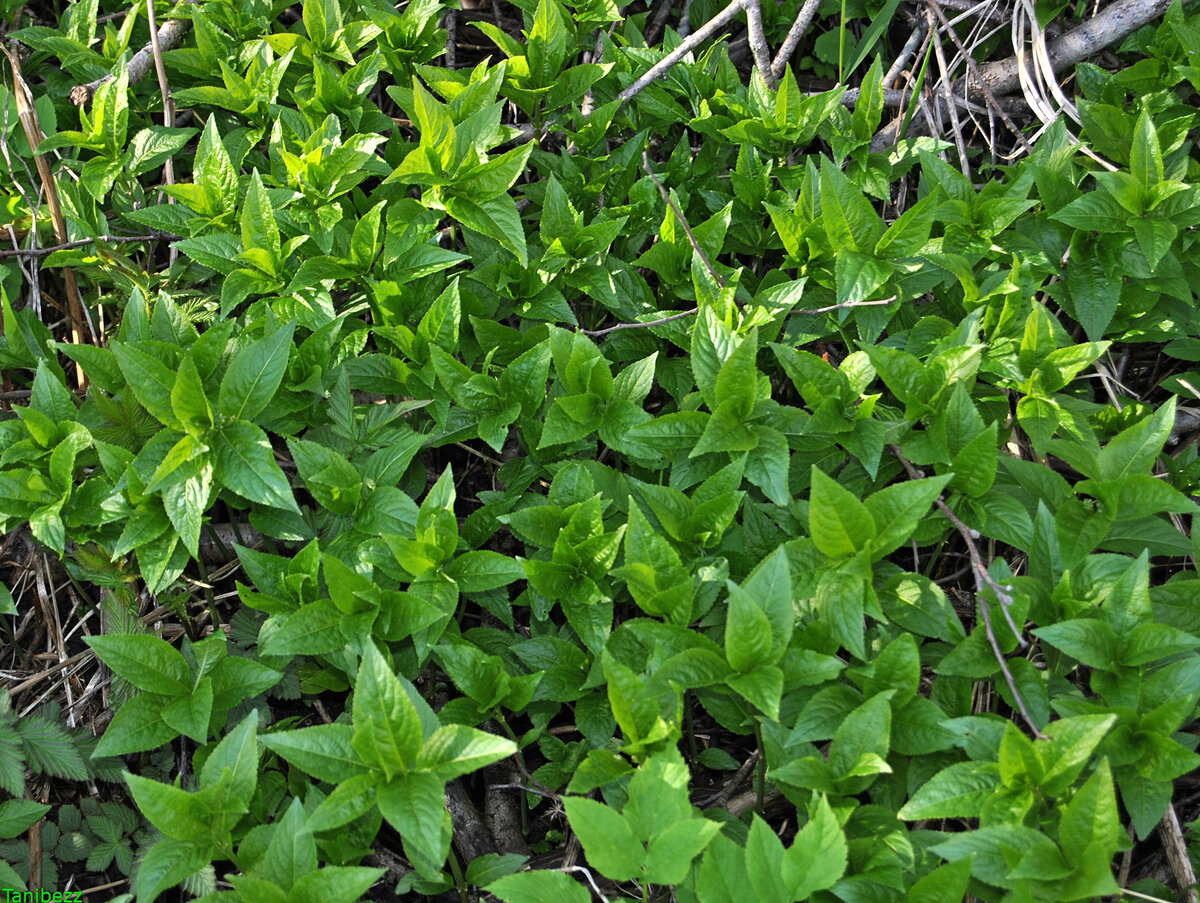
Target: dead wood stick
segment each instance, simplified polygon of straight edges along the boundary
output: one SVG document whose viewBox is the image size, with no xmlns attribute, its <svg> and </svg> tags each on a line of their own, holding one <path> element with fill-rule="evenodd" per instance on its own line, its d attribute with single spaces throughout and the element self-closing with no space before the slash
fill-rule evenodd
<svg viewBox="0 0 1200 903">
<path fill-rule="evenodd" d="M 1178 818 L 1174 806 L 1169 804 L 1163 818 L 1158 827 L 1169 865 L 1185 903 L 1197 903 L 1196 875 L 1191 863 Z"/>
<path fill-rule="evenodd" d="M 745 0 L 745 10 L 747 18 L 748 36 L 748 42 L 754 58 L 756 67 L 766 86 L 773 90 L 777 87 L 777 80 L 773 72 L 769 47 L 766 41 L 762 19 L 760 0 Z"/>
<path fill-rule="evenodd" d="M 716 33 L 744 9 L 745 0 L 733 0 L 726 7 L 673 50 L 618 95 L 618 110 L 654 81 L 663 76 L 677 62 L 707 39 Z"/>
<path fill-rule="evenodd" d="M 1172 0 L 1116 0 L 1093 17 L 1050 43 L 1047 50 L 1052 70 L 1058 74 L 1124 38 L 1163 15 Z M 985 95 L 985 87 L 1003 107 L 1006 96 L 1020 91 L 1020 75 L 1018 59 L 1015 55 L 1004 60 L 983 64 L 966 76 L 966 94 L 978 97 Z M 898 118 L 878 132 L 871 142 L 871 151 L 879 152 L 896 145 L 902 121 Z M 923 114 L 917 113 L 910 125 L 909 135 L 928 134 L 929 126 Z M 960 78 L 953 87 L 953 92 L 961 97 L 965 80 Z M 1185 0 L 1185 5 L 1189 5 L 1196 0 Z"/>
<path fill-rule="evenodd" d="M 127 66 L 129 84 L 132 85 L 145 77 L 154 65 L 155 55 L 155 40 L 151 41 L 131 58 Z M 191 22 L 185 19 L 172 19 L 165 22 L 155 35 L 160 53 L 177 47 Z M 110 74 L 89 83 L 75 86 L 70 93 L 70 100 L 77 106 L 85 106 L 91 102 L 97 89 L 104 83 L 113 80 L 114 76 Z"/>
<path fill-rule="evenodd" d="M 1162 16 L 1170 5 L 1171 0 L 1116 0 L 1090 19 L 1051 42 L 1048 47 L 1048 54 L 1054 72 L 1058 73 L 1093 55 Z M 978 67 L 978 75 L 969 75 L 968 90 L 972 93 L 982 93 L 987 88 L 997 95 L 1012 94 L 1020 90 L 1017 56 Z"/>
<path fill-rule="evenodd" d="M 34 156 L 35 163 L 45 194 L 54 230 L 59 243 L 67 242 L 69 237 L 55 179 L 45 155 L 36 150 L 46 138 L 40 125 L 32 94 L 22 75 L 20 63 L 16 55 L 3 48 L 12 68 L 13 80 L 13 92 L 20 122 Z M 83 334 L 84 312 L 79 290 L 71 267 L 63 267 L 63 274 L 68 297 L 69 309 L 68 314 L 71 343 L 78 345 L 84 342 Z M 75 365 L 76 385 L 82 393 L 86 388 L 87 382 L 82 366 L 77 361 Z"/>
<path fill-rule="evenodd" d="M 781 78 L 788 63 L 815 16 L 820 5 L 820 0 L 806 0 L 779 49 L 771 67 L 772 73 L 776 79 Z"/>
</svg>

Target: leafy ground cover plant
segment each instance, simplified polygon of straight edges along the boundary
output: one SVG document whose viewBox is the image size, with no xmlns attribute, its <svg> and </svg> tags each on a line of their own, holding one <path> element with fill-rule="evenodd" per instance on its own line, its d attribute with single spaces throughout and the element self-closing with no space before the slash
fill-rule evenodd
<svg viewBox="0 0 1200 903">
<path fill-rule="evenodd" d="M 1195 878 L 1182 826 L 1194 818 L 1200 633 L 1195 499 L 1200 481 L 1195 253 L 1200 165 L 1194 145 L 1200 18 L 1181 6 L 1014 7 L 1012 37 L 987 32 L 988 9 L 937 3 L 630 4 L 536 0 L 457 8 L 437 1 L 322 0 L 132 6 L 84 1 L 1 8 L 13 45 L 3 97 L 6 250 L 0 251 L 0 527 L 10 587 L 0 600 L 6 651 L 0 707 L 0 878 L 15 890 L 80 889 L 88 899 L 294 902 L 448 896 L 522 902 L 632 898 L 692 901 L 1072 901 L 1123 894 L 1186 899 Z"/>
</svg>

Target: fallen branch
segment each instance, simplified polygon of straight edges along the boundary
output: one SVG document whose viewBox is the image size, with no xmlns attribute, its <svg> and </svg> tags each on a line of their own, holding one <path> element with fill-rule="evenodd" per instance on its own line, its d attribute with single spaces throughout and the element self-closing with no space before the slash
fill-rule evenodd
<svg viewBox="0 0 1200 903">
<path fill-rule="evenodd" d="M 781 77 L 789 61 L 817 13 L 821 0 L 806 0 L 779 49 L 771 67 L 772 73 L 777 79 Z"/>
<path fill-rule="evenodd" d="M 745 10 L 747 18 L 748 42 L 754 58 L 756 67 L 765 84 L 773 91 L 777 86 L 777 78 L 774 74 L 769 51 L 763 28 L 760 0 L 745 0 Z"/>
<path fill-rule="evenodd" d="M 66 223 L 58 193 L 55 179 L 45 155 L 36 151 L 45 138 L 34 104 L 32 93 L 23 77 L 19 61 L 16 56 L 4 48 L 4 52 L 10 61 L 13 77 L 13 96 L 16 102 L 19 120 L 31 149 L 49 210 L 56 237 L 61 244 L 69 241 Z M 69 303 L 68 318 L 71 344 L 79 345 L 84 343 L 83 326 L 85 319 L 84 307 L 73 270 L 69 267 L 63 267 L 63 276 Z M 77 361 L 75 365 L 76 385 L 81 392 L 86 389 L 87 381 L 82 367 Z M 88 325 L 94 339 L 99 339 L 89 319 Z"/>
<path fill-rule="evenodd" d="M 694 251 L 703 263 L 709 275 L 719 286 L 724 287 L 724 280 L 717 274 L 711 261 L 696 239 L 685 217 L 653 170 L 648 151 L 643 150 L 643 169 L 655 184 L 660 193 L 682 227 Z"/>
<path fill-rule="evenodd" d="M 158 29 L 150 42 L 131 58 L 128 64 L 128 83 L 131 85 L 143 79 L 154 65 L 156 42 L 160 54 L 178 46 L 191 22 L 185 19 L 170 19 Z M 113 80 L 114 76 L 110 74 L 86 84 L 78 85 L 71 89 L 70 100 L 77 106 L 85 106 L 91 102 L 97 89 L 106 82 Z"/>
<path fill-rule="evenodd" d="M 617 96 L 617 111 L 634 97 L 656 80 L 666 74 L 672 66 L 731 21 L 743 8 L 745 0 L 733 0 L 725 8 L 685 40 L 680 45 L 652 67 Z"/>
<path fill-rule="evenodd" d="M 1174 806 L 1169 804 L 1158 828 L 1170 869 L 1185 903 L 1197 903 L 1197 880 Z"/>
<path fill-rule="evenodd" d="M 971 77 L 977 81 L 986 99 L 989 108 L 997 113 L 1006 127 L 1018 140 L 1026 152 L 1033 150 L 1031 145 L 1000 104 L 993 90 L 983 78 L 974 60 L 960 38 L 947 19 L 938 0 L 927 0 L 928 6 L 937 17 L 960 53 L 966 61 Z"/>
<path fill-rule="evenodd" d="M 1058 74 L 1124 38 L 1163 15 L 1173 0 L 1117 0 L 1093 17 L 1055 40 L 1048 47 L 1048 56 L 1053 71 Z M 961 99 L 965 82 L 966 96 L 985 97 L 987 89 L 1001 107 L 1009 110 L 1007 95 L 1019 93 L 1021 75 L 1017 55 L 1005 59 L 985 64 L 955 83 L 952 90 Z M 896 144 L 902 123 L 899 118 L 880 130 L 872 140 L 870 150 L 878 153 Z M 929 126 L 926 116 L 918 112 L 910 124 L 909 135 L 928 134 Z M 1197 0 L 1185 0 L 1189 5 Z"/>
<path fill-rule="evenodd" d="M 39 257 L 48 255 L 58 251 L 74 249 L 96 243 L 108 242 L 113 243 L 132 243 L 152 241 L 158 239 L 177 240 L 181 237 L 163 233 L 146 235 L 128 236 L 104 235 L 74 240 L 51 246 L 28 248 L 0 249 L 0 259 L 15 257 Z"/>
<path fill-rule="evenodd" d="M 619 330 L 660 326 L 673 321 L 696 315 L 699 311 L 698 306 L 694 308 L 669 316 L 653 320 L 628 323 L 623 323 L 600 330 L 576 330 L 582 334 L 594 337 L 600 337 Z M 838 310 L 860 307 L 883 306 L 894 302 L 897 298 L 893 296 L 886 299 L 846 302 L 820 308 L 791 311 L 790 315 L 814 315 L 832 312 Z"/>
<path fill-rule="evenodd" d="M 1094 16 L 1049 44 L 1048 53 L 1053 70 L 1057 74 L 1131 34 L 1136 30 L 1162 16 L 1173 0 L 1116 0 Z M 980 94 L 988 89 L 997 95 L 1013 94 L 1020 90 L 1018 61 L 1015 55 L 1005 60 L 986 64 L 979 67 L 977 76 L 969 76 L 968 92 Z"/>
</svg>

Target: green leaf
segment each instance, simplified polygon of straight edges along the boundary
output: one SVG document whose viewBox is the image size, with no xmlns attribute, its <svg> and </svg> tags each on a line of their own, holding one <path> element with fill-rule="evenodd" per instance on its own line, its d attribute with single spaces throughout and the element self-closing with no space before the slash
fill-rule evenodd
<svg viewBox="0 0 1200 903">
<path fill-rule="evenodd" d="M 138 688 L 149 692 L 175 696 L 181 696 L 189 693 L 187 665 L 181 653 L 162 639 L 151 635 L 132 634 L 85 637 L 85 641 L 108 667 Z"/>
<path fill-rule="evenodd" d="M 447 781 L 464 774 L 470 773 L 514 754 L 518 748 L 511 740 L 465 726 L 456 724 L 439 727 L 424 742 L 420 749 L 416 766 L 423 770 L 431 770 L 441 779 Z"/>
<path fill-rule="evenodd" d="M 455 558 L 443 567 L 443 573 L 455 581 L 463 593 L 484 592 L 507 586 L 519 580 L 525 579 L 525 572 L 519 562 L 508 556 L 489 550 L 479 550 L 466 553 Z"/>
<path fill-rule="evenodd" d="M 281 817 L 277 818 L 270 842 L 256 870 L 261 877 L 285 889 L 291 889 L 299 879 L 317 868 L 317 849 L 312 833 L 307 827 L 303 801 L 294 798 Z"/>
<path fill-rule="evenodd" d="M 705 848 L 721 828 L 720 823 L 701 818 L 690 818 L 670 825 L 654 837 L 649 844 L 645 861 L 643 880 L 652 884 L 673 885 L 683 882 L 689 871 L 692 862 Z"/>
<path fill-rule="evenodd" d="M 162 710 L 171 697 L 142 693 L 125 702 L 111 721 L 93 753 L 94 758 L 122 755 L 158 748 L 178 735 L 177 731 L 167 725 L 162 718 Z"/>
<path fill-rule="evenodd" d="M 864 754 L 873 754 L 885 760 L 890 747 L 891 711 L 890 699 L 896 694 L 892 689 L 876 694 L 846 716 L 833 735 L 829 753 L 829 762 L 835 776 L 840 777 L 849 773 L 855 768 Z"/>
<path fill-rule="evenodd" d="M 1115 480 L 1129 474 L 1148 473 L 1161 453 L 1175 422 L 1176 397 L 1172 396 L 1156 409 L 1155 413 L 1119 433 L 1101 450 L 1098 477 L 1102 480 Z"/>
<path fill-rule="evenodd" d="M 814 465 L 811 470 L 812 487 L 809 510 L 809 529 L 814 543 L 821 552 L 832 558 L 849 558 L 872 542 L 877 537 L 877 525 L 868 508 L 852 494 Z M 913 495 L 922 495 L 921 489 Z"/>
<path fill-rule="evenodd" d="M 213 705 L 212 681 L 210 677 L 203 677 L 191 692 L 166 705 L 162 711 L 163 721 L 173 729 L 201 744 L 207 742 Z"/>
<path fill-rule="evenodd" d="M 265 255 L 243 257 L 272 277 L 278 276 L 282 261 L 282 253 L 279 229 L 274 214 L 274 210 L 257 169 L 255 169 L 251 177 L 244 204 L 240 224 L 244 252 L 255 250 L 266 251 Z"/>
<path fill-rule="evenodd" d="M 172 402 L 172 397 L 176 376 L 168 367 L 155 357 L 129 344 L 117 344 L 112 346 L 122 373 L 137 399 L 150 414 L 169 427 L 176 423 Z"/>
<path fill-rule="evenodd" d="M 726 618 L 725 641 L 726 658 L 734 669 L 740 672 L 751 672 L 761 665 L 774 663 L 771 657 L 773 642 L 771 623 L 761 605 L 742 588 L 728 581 L 729 596 Z"/>
<path fill-rule="evenodd" d="M 1130 171 L 1145 187 L 1150 188 L 1161 182 L 1164 177 L 1164 167 L 1161 147 L 1156 129 L 1148 109 L 1144 105 L 1140 112 L 1134 129 L 1133 142 L 1130 148 Z"/>
<path fill-rule="evenodd" d="M 388 665 L 373 643 L 367 643 L 357 676 L 353 701 L 354 747 L 365 763 L 381 768 L 387 780 L 411 770 L 417 765 L 417 757 L 422 741 L 421 727 L 416 710 L 397 676 Z"/>
<path fill-rule="evenodd" d="M 260 743 L 319 780 L 337 783 L 363 773 L 366 769 L 352 744 L 354 729 L 348 724 L 335 723 L 318 725 L 302 729 L 263 734 L 259 739 Z"/>
<path fill-rule="evenodd" d="M 286 477 L 276 461 L 266 433 L 259 427 L 246 421 L 228 423 L 211 437 L 216 477 L 229 490 L 250 501 L 300 514 L 299 510 Z"/>
<path fill-rule="evenodd" d="M 646 852 L 636 838 L 628 822 L 616 811 L 597 801 L 576 797 L 566 797 L 563 803 L 570 825 L 583 847 L 590 864 L 604 876 L 617 881 L 627 881 L 639 876 Z"/>
<path fill-rule="evenodd" d="M 515 255 L 522 267 L 527 265 L 528 257 L 524 231 L 514 200 L 509 195 L 502 195 L 481 203 L 457 196 L 448 197 L 445 202 L 446 211 L 464 225 L 494 240 Z"/>
<path fill-rule="evenodd" d="M 1081 862 L 1086 851 L 1108 862 L 1120 846 L 1122 830 L 1114 790 L 1111 770 L 1106 757 L 1081 788 L 1074 793 L 1063 812 L 1059 825 L 1059 840 L 1067 861 L 1077 863 Z"/>
<path fill-rule="evenodd" d="M 14 838 L 38 821 L 51 810 L 51 806 L 24 799 L 14 799 L 0 803 L 0 838 Z"/>
<path fill-rule="evenodd" d="M 343 826 L 364 816 L 375 807 L 378 773 L 357 775 L 339 783 L 311 814 L 307 822 L 309 830 L 316 832 L 331 830 Z"/>
<path fill-rule="evenodd" d="M 965 818 L 978 817 L 983 805 L 999 785 L 999 776 L 997 764 L 988 762 L 960 762 L 941 770 L 915 792 L 897 814 L 899 818 L 909 821 L 939 818 Z"/>
<path fill-rule="evenodd" d="M 908 903 L 961 903 L 966 893 L 973 861 L 970 856 L 941 866 L 917 881 L 909 890 Z"/>
<path fill-rule="evenodd" d="M 538 870 L 506 875 L 486 885 L 487 891 L 507 903 L 590 903 L 591 897 L 588 890 L 561 871 L 540 869 Z"/>
<path fill-rule="evenodd" d="M 753 333 L 741 341 L 720 367 L 715 384 L 715 400 L 718 408 L 728 404 L 729 411 L 740 418 L 747 418 L 753 411 L 757 396 L 758 374 L 755 366 L 757 342 Z"/>
<path fill-rule="evenodd" d="M 785 852 L 781 841 L 763 819 L 756 812 L 753 816 L 745 848 L 745 863 L 750 887 L 754 893 L 754 899 L 763 903 L 789 903 L 793 900 L 785 869 Z"/>
<path fill-rule="evenodd" d="M 126 772 L 124 778 L 141 813 L 167 837 L 185 841 L 199 841 L 209 838 L 212 832 L 210 811 L 206 802 L 199 794 L 189 793 L 177 787 L 161 783 Z"/>
<path fill-rule="evenodd" d="M 784 857 L 784 881 L 791 889 L 792 899 L 801 900 L 818 891 L 832 887 L 845 873 L 848 860 L 848 849 L 844 833 L 826 798 L 823 794 L 817 804 L 815 813 L 797 835 Z"/>
<path fill-rule="evenodd" d="M 191 355 L 185 355 L 176 376 L 171 395 L 171 402 L 173 413 L 189 432 L 200 435 L 213 427 L 213 413 L 200 376 Z"/>
<path fill-rule="evenodd" d="M 137 903 L 151 903 L 165 890 L 179 883 L 211 862 L 215 853 L 214 847 L 207 841 L 181 842 L 168 836 L 151 846 L 141 861 L 138 872 L 137 891 Z"/>
<path fill-rule="evenodd" d="M 206 789 L 217 786 L 225 775 L 229 775 L 228 781 L 224 786 L 224 794 L 228 800 L 246 801 L 252 798 L 258 779 L 258 751 L 256 739 L 256 731 L 259 715 L 252 711 L 234 728 L 225 735 L 204 761 L 199 773 L 200 789 Z M 218 799 L 218 808 L 222 808 Z"/>
<path fill-rule="evenodd" d="M 384 818 L 400 832 L 406 854 L 419 873 L 427 877 L 432 877 L 439 873 L 449 851 L 452 830 L 450 816 L 445 807 L 443 782 L 434 774 L 427 772 L 415 772 L 396 777 L 377 788 L 377 804 Z"/>
<path fill-rule="evenodd" d="M 245 347 L 232 360 L 221 382 L 218 404 L 223 416 L 235 420 L 251 420 L 268 407 L 276 392 L 287 368 L 296 321 L 293 321 Z"/>
<path fill-rule="evenodd" d="M 689 772 L 677 750 L 673 748 L 652 756 L 636 771 L 628 786 L 629 798 L 621 814 L 638 840 L 645 842 L 665 831 L 672 825 L 690 819 L 692 810 L 687 791 Z"/>
<path fill-rule="evenodd" d="M 324 903 L 356 903 L 383 875 L 386 869 L 352 866 L 327 866 L 300 876 L 296 881 L 288 897 L 289 901 L 320 901 Z"/>
<path fill-rule="evenodd" d="M 869 496 L 863 504 L 868 515 L 878 531 L 871 542 L 871 557 L 875 560 L 882 558 L 908 542 L 917 526 L 929 516 L 929 510 L 951 479 L 950 474 L 893 484 Z M 995 463 L 995 454 L 992 450 L 991 455 L 994 471 Z M 833 504 L 832 499 L 825 504 Z"/>
<path fill-rule="evenodd" d="M 318 655 L 332 653 L 347 645 L 347 636 L 339 629 L 345 614 L 331 600 L 321 600 L 315 603 L 304 605 L 294 612 L 268 622 L 260 633 L 259 642 L 261 654 L 271 656 Z"/>
<path fill-rule="evenodd" d="M 200 139 L 194 164 L 194 181 L 200 185 L 227 211 L 232 211 L 236 202 L 238 186 L 237 174 L 227 151 L 222 142 L 216 127 L 216 117 L 210 116 Z"/>
<path fill-rule="evenodd" d="M 1034 630 L 1035 635 L 1075 659 L 1093 668 L 1112 669 L 1116 661 L 1117 637 L 1112 628 L 1102 621 L 1092 618 L 1083 618 L 1064 621 Z"/>
</svg>

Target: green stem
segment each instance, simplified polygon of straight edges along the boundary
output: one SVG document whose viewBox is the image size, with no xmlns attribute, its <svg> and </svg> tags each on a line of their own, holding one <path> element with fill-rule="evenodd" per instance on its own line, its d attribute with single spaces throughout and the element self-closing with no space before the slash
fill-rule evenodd
<svg viewBox="0 0 1200 903">
<path fill-rule="evenodd" d="M 461 903 L 470 903 L 467 889 L 467 885 L 461 867 L 453 850 L 450 850 L 448 858 L 455 885 L 459 891 Z"/>
<path fill-rule="evenodd" d="M 762 817 L 764 810 L 764 796 L 766 761 L 766 755 L 760 753 L 755 772 L 756 812 Z M 755 723 L 755 734 L 758 750 L 763 751 L 763 744 L 761 727 L 756 718 Z"/>
</svg>

